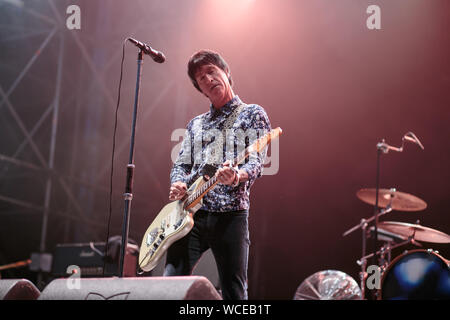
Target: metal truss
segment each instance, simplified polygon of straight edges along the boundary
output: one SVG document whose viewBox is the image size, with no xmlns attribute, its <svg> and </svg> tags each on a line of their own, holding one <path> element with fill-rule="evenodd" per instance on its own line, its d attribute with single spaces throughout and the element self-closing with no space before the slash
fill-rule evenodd
<svg viewBox="0 0 450 320">
<path fill-rule="evenodd" d="M 49 217 L 54 214 L 63 217 L 64 224 L 73 221 L 81 222 L 86 228 L 80 230 L 92 239 L 98 239 L 102 237 L 106 228 L 106 220 L 86 215 L 86 209 L 80 202 L 80 197 L 74 190 L 75 185 L 107 195 L 109 188 L 99 186 L 92 182 L 109 174 L 109 163 L 101 168 L 92 168 L 88 174 L 97 176 L 89 179 L 75 175 L 73 162 L 70 174 L 58 171 L 55 159 L 58 136 L 61 129 L 60 114 L 69 104 L 76 103 L 78 113 L 85 98 L 74 95 L 61 97 L 65 83 L 63 78 L 68 40 L 75 44 L 84 66 L 89 74 L 89 79 L 96 87 L 109 113 L 113 113 L 116 105 L 116 88 L 108 88 L 105 83 L 106 71 L 113 65 L 118 69 L 122 52 L 119 48 L 108 57 L 102 68 L 98 67 L 92 55 L 78 32 L 67 32 L 65 25 L 65 5 L 60 1 L 41 1 L 37 6 L 35 1 L 33 7 L 25 5 L 17 7 L 8 3 L 3 3 L 2 14 L 31 16 L 41 22 L 43 26 L 23 33 L 21 25 L 9 25 L 11 32 L 9 36 L 0 38 L 0 47 L 7 46 L 13 41 L 25 41 L 29 37 L 40 35 L 45 37 L 9 87 L 0 86 L 0 113 L 7 112 L 12 117 L 17 135 L 23 137 L 22 141 L 14 146 L 15 151 L 6 155 L 0 148 L 0 163 L 4 163 L 0 170 L 0 181 L 5 181 L 13 167 L 22 168 L 28 175 L 42 174 L 46 177 L 43 203 L 36 203 L 0 193 L 0 200 L 13 206 L 25 208 L 43 214 L 39 248 L 40 252 L 46 252 Z M 57 64 L 54 80 L 53 97 L 50 104 L 42 107 L 41 114 L 32 127 L 28 128 L 23 118 L 16 110 L 11 98 L 32 68 L 50 46 L 56 44 Z M 150 117 L 155 107 L 160 101 L 176 84 L 165 79 L 165 86 L 146 108 L 141 117 L 143 122 Z M 36 135 L 49 121 L 51 122 L 50 137 L 44 148 L 36 143 Z M 52 199 L 55 189 L 61 190 L 67 199 L 66 209 L 52 208 Z M 74 156 L 77 140 L 81 134 L 77 126 L 73 135 L 74 143 L 67 155 L 68 160 Z M 124 139 L 119 142 L 116 154 L 127 152 L 128 140 Z M 22 160 L 21 156 L 27 148 L 31 148 L 34 161 Z M 142 20 L 134 23 L 134 32 L 140 31 L 148 21 L 142 16 Z M 154 169 L 149 165 L 142 165 L 143 171 L 156 180 Z M 144 11 L 151 10 L 149 2 L 138 1 L 134 4 Z M 119 128 L 126 131 L 129 124 L 119 118 Z M 103 7 L 114 6 L 112 3 L 99 1 Z M 158 192 L 165 196 L 166 192 L 159 187 Z M 39 6 L 45 8 L 44 12 L 39 12 Z M 153 5 L 158 5 L 159 1 L 152 1 Z M 1 64 L 8 63 L 4 60 Z M 121 194 L 116 192 L 115 196 Z"/>
</svg>

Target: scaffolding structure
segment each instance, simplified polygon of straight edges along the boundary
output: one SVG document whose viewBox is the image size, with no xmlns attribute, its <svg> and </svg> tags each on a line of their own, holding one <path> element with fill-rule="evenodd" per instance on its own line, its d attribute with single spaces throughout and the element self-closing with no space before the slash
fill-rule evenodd
<svg viewBox="0 0 450 320">
<path fill-rule="evenodd" d="M 39 245 L 29 244 L 27 248 L 38 251 L 43 254 L 51 250 L 49 243 L 89 240 L 105 241 L 107 209 L 106 200 L 99 205 L 98 194 L 104 200 L 108 198 L 113 117 L 117 99 L 117 84 L 122 50 L 120 44 L 124 38 L 123 34 L 111 32 L 111 26 L 120 23 L 114 4 L 102 1 L 85 3 L 82 7 L 82 25 L 92 29 L 88 32 L 66 29 L 66 7 L 71 4 L 60 1 L 34 1 L 30 3 L 18 0 L 0 3 L 2 31 L 0 37 L 0 104 L 0 215 L 13 217 L 18 211 L 24 213 L 34 223 L 38 214 L 39 225 Z M 149 122 L 157 106 L 175 92 L 180 95 L 179 90 L 170 76 L 161 71 L 151 69 L 158 76 L 152 77 L 151 101 L 139 115 L 141 123 Z M 144 155 L 137 153 L 140 164 L 139 170 L 153 182 L 155 197 L 166 198 L 166 190 L 157 182 L 158 174 Z M 118 139 L 116 149 L 116 160 L 128 153 L 129 138 L 123 133 Z M 143 14 L 140 20 L 136 21 L 128 32 L 128 36 L 148 29 L 149 22 Z M 133 5 L 142 12 L 152 11 L 151 6 L 160 6 L 164 1 L 156 1 L 149 4 L 144 1 L 134 1 Z M 118 131 L 128 133 L 130 124 L 126 116 L 119 116 Z M 97 49 L 91 45 L 104 36 L 109 35 L 110 47 Z M 131 105 L 132 99 L 127 99 L 126 92 L 134 86 L 134 82 L 124 83 L 122 104 Z M 114 187 L 113 196 L 117 204 L 122 202 L 122 185 Z M 168 153 L 167 149 L 155 150 L 153 156 L 158 157 Z M 154 19 L 153 33 L 157 38 L 158 20 Z M 115 214 L 121 221 L 122 210 L 117 209 Z M 111 229 L 111 233 L 120 233 L 120 227 Z M 122 23 L 129 21 L 129 17 L 123 16 Z M 184 103 L 181 98 L 176 98 L 182 107 Z M 134 69 L 130 69 L 128 73 L 133 78 Z M 48 101 L 43 103 L 44 98 L 36 98 L 44 95 Z M 54 238 L 49 240 L 50 228 Z M 115 51 L 107 50 L 115 45 Z M 38 226 L 33 225 L 34 233 Z"/>
</svg>

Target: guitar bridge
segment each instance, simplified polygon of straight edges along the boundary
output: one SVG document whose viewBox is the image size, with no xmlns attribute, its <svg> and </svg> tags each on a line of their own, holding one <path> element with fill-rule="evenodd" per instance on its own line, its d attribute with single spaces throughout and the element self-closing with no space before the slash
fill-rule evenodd
<svg viewBox="0 0 450 320">
<path fill-rule="evenodd" d="M 148 233 L 146 242 L 147 246 L 153 245 L 152 244 L 156 238 L 158 234 L 158 230 L 156 229 L 154 229 Z"/>
</svg>

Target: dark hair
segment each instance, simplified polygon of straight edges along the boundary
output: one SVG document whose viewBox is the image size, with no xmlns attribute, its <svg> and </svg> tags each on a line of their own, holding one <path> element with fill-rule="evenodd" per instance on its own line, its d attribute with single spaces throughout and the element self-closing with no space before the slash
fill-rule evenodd
<svg viewBox="0 0 450 320">
<path fill-rule="evenodd" d="M 201 92 L 202 92 L 195 78 L 195 75 L 199 68 L 203 66 L 208 64 L 212 64 L 223 70 L 227 74 L 230 85 L 232 85 L 232 79 L 230 69 L 228 65 L 224 59 L 217 53 L 213 51 L 209 50 L 200 50 L 191 56 L 188 63 L 188 74 L 195 88 Z"/>
</svg>

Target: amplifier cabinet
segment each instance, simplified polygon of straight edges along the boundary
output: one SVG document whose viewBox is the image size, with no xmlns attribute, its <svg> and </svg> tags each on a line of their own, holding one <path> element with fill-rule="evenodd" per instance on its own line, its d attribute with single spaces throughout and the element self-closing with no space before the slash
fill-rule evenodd
<svg viewBox="0 0 450 320">
<path fill-rule="evenodd" d="M 105 271 L 104 276 L 117 276 L 119 273 L 119 256 L 120 246 L 109 245 L 108 253 L 105 257 L 105 242 L 91 242 L 89 243 L 80 243 L 58 244 L 54 250 L 52 266 L 52 275 L 55 277 L 66 277 L 72 274 L 70 266 L 76 266 L 80 273 L 80 277 L 98 277 L 103 275 L 103 268 L 105 264 Z M 131 277 L 136 277 L 137 262 L 139 249 L 136 245 L 129 243 L 126 251 L 124 265 L 124 276 Z"/>
</svg>

